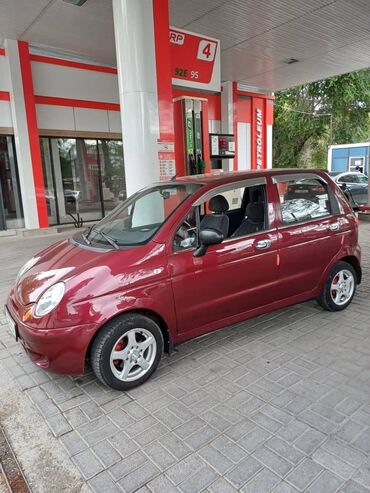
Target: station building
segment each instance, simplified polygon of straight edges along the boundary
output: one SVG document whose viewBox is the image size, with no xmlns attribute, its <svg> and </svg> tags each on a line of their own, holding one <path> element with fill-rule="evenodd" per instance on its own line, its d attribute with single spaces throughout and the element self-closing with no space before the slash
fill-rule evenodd
<svg viewBox="0 0 370 493">
<path fill-rule="evenodd" d="M 329 146 L 328 153 L 328 170 L 334 172 L 348 172 L 359 171 L 365 174 L 369 175 L 370 155 L 370 141 L 366 142 L 349 144 L 333 145 Z"/>
<path fill-rule="evenodd" d="M 274 91 L 370 65 L 370 40 L 368 33 L 369 3 L 362 0 L 318 0 L 273 2 L 269 5 L 261 1 L 187 0 L 18 0 L 0 9 L 0 229 L 39 228 L 74 222 L 78 216 L 85 222 L 99 220 L 125 198 L 150 183 L 188 174 L 267 168 L 272 167 L 272 146 Z"/>
</svg>

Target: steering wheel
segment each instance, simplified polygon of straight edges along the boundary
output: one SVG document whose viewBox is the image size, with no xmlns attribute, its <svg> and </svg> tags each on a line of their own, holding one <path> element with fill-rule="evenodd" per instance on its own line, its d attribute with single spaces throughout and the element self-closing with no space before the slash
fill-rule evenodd
<svg viewBox="0 0 370 493">
<path fill-rule="evenodd" d="M 195 236 L 195 225 L 193 226 L 188 220 L 184 220 L 180 227 L 176 232 L 175 237 L 175 242 L 179 244 L 184 240 L 189 238 L 190 237 Z"/>
</svg>

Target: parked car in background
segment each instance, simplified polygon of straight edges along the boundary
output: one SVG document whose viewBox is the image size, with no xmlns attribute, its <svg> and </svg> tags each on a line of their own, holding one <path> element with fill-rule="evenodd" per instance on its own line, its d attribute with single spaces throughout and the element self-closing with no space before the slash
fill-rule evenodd
<svg viewBox="0 0 370 493">
<path fill-rule="evenodd" d="M 360 248 L 358 244 L 358 219 L 343 194 L 325 171 L 287 169 L 191 176 L 155 184 L 140 191 L 119 205 L 95 226 L 47 248 L 24 265 L 10 291 L 6 306 L 9 329 L 37 365 L 59 373 L 83 374 L 87 358 L 99 380 L 115 389 L 127 390 L 146 381 L 159 365 L 163 350 L 170 352 L 176 344 L 252 317 L 296 303 L 316 298 L 326 311 L 344 310 L 351 302 L 361 278 Z"/>
<path fill-rule="evenodd" d="M 313 196 L 317 196 L 322 194 L 326 194 L 326 190 L 324 186 L 315 180 L 305 179 L 301 181 L 295 181 L 289 184 L 285 193 L 286 198 L 287 200 L 300 199 L 306 199 L 310 200 Z"/>
<path fill-rule="evenodd" d="M 80 195 L 80 191 L 76 190 L 66 189 L 64 191 L 64 196 L 66 203 L 75 204 L 78 202 Z"/>
<path fill-rule="evenodd" d="M 335 182 L 340 186 L 345 184 L 347 189 L 351 195 L 354 201 L 359 205 L 364 205 L 368 204 L 368 177 L 361 172 L 357 171 L 353 171 L 351 172 L 331 172 L 330 175 Z"/>
</svg>

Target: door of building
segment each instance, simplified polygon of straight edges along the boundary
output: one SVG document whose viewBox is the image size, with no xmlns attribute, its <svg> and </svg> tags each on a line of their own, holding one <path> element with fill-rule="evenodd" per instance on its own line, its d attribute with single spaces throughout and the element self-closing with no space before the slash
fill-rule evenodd
<svg viewBox="0 0 370 493">
<path fill-rule="evenodd" d="M 24 226 L 23 212 L 20 191 L 16 158 L 15 153 L 13 140 L 13 136 L 4 136 L 0 135 L 0 230 L 22 227 Z"/>
<path fill-rule="evenodd" d="M 0 185 L 0 231 L 6 229 L 5 212 L 4 207 L 4 203 L 2 189 L 2 182 Z"/>
</svg>

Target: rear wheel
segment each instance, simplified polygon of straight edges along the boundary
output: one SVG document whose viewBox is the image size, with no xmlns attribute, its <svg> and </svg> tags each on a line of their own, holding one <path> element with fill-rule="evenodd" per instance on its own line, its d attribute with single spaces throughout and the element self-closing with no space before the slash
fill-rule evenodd
<svg viewBox="0 0 370 493">
<path fill-rule="evenodd" d="M 150 318 L 140 314 L 124 314 L 109 322 L 100 330 L 93 343 L 91 351 L 91 365 L 96 376 L 105 384 L 118 390 L 128 390 L 141 384 L 149 378 L 158 366 L 163 350 L 163 338 L 159 326 Z"/>
<path fill-rule="evenodd" d="M 333 268 L 326 279 L 323 290 L 318 300 L 319 304 L 328 311 L 339 311 L 345 309 L 351 302 L 356 291 L 357 279 L 355 269 L 348 263 L 340 260 Z"/>
</svg>

